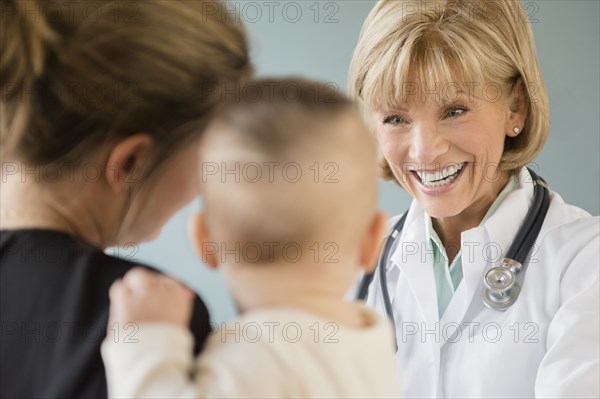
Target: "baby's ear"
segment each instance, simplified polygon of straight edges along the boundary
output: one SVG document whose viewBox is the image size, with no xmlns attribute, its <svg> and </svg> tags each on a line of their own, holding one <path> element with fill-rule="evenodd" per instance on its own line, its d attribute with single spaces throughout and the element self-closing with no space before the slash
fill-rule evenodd
<svg viewBox="0 0 600 399">
<path fill-rule="evenodd" d="M 372 219 L 368 229 L 365 234 L 361 245 L 360 266 L 364 269 L 367 274 L 375 270 L 380 253 L 383 239 L 387 224 L 388 216 L 384 213 L 378 212 Z"/>
<path fill-rule="evenodd" d="M 211 268 L 217 268 L 219 264 L 218 259 L 218 245 L 210 240 L 208 232 L 206 228 L 205 219 L 202 213 L 197 213 L 188 218 L 188 230 L 189 236 L 195 248 L 197 254 L 202 261 Z"/>
</svg>

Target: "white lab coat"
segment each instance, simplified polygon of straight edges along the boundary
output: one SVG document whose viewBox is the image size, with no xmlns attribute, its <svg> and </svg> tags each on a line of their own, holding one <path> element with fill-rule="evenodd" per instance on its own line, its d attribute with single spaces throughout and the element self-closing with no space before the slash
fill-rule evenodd
<svg viewBox="0 0 600 399">
<path fill-rule="evenodd" d="M 508 195 L 497 210 L 483 225 L 461 233 L 461 242 L 463 277 L 443 317 L 439 320 L 431 253 L 426 250 L 423 211 L 415 201 L 411 205 L 402 234 L 391 252 L 386 274 L 396 322 L 398 344 L 397 369 L 403 397 L 496 397 L 596 397 L 600 397 L 599 340 L 599 305 L 600 219 L 576 207 L 566 204 L 557 193 L 551 192 L 551 205 L 531 255 L 523 286 L 517 302 L 504 313 L 489 309 L 482 303 L 483 277 L 485 272 L 499 263 L 511 244 L 533 200 L 533 185 L 528 171 L 524 167 L 519 175 L 520 187 Z M 367 296 L 367 303 L 384 313 L 379 277 L 377 273 Z"/>
</svg>

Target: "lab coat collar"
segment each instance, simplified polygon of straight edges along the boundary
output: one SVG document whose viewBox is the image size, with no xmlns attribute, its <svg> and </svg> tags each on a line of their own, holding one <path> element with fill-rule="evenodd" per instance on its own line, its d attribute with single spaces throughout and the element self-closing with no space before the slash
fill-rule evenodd
<svg viewBox="0 0 600 399">
<path fill-rule="evenodd" d="M 500 206 L 485 222 L 482 227 L 486 230 L 489 236 L 488 246 L 489 250 L 483 252 L 486 259 L 494 263 L 500 263 L 505 256 L 513 242 L 519 230 L 525 221 L 525 217 L 533 202 L 533 192 L 534 185 L 532 177 L 527 169 L 524 166 L 519 173 L 519 187 L 509 193 Z"/>
</svg>

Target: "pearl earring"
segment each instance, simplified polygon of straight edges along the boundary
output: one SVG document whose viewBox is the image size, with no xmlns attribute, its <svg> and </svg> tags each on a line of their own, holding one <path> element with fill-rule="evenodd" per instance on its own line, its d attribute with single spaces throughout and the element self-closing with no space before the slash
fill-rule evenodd
<svg viewBox="0 0 600 399">
<path fill-rule="evenodd" d="M 515 134 L 519 134 L 521 131 L 522 130 L 518 127 L 515 127 L 514 126 L 513 131 Z"/>
</svg>

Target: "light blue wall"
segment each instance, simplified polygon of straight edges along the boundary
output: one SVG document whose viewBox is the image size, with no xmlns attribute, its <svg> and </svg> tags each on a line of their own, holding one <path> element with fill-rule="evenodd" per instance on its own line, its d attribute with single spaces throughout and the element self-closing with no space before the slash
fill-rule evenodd
<svg viewBox="0 0 600 399">
<path fill-rule="evenodd" d="M 530 15 L 538 21 L 532 24 L 537 43 L 539 59 L 550 96 L 552 125 L 550 138 L 542 154 L 536 162 L 540 172 L 550 184 L 566 201 L 583 208 L 597 216 L 600 211 L 599 195 L 600 165 L 599 161 L 600 137 L 599 117 L 600 113 L 600 2 L 593 1 L 561 0 L 525 2 Z M 252 39 L 253 59 L 259 75 L 297 75 L 336 83 L 345 92 L 348 65 L 363 21 L 375 1 L 353 1 L 236 2 Z M 187 238 L 186 217 L 202 207 L 200 203 L 195 203 L 178 214 L 167 224 L 159 238 L 152 243 L 142 245 L 139 250 L 121 251 L 121 255 L 155 265 L 183 279 L 200 292 L 208 305 L 214 321 L 220 322 L 234 316 L 234 310 L 220 273 L 207 270 L 197 259 Z M 390 184 L 381 183 L 381 207 L 390 214 L 400 213 L 409 205 L 409 198 L 404 192 Z M 272 19 L 269 13 L 269 7 L 273 9 Z M 295 13 L 300 8 L 301 16 Z"/>
</svg>

